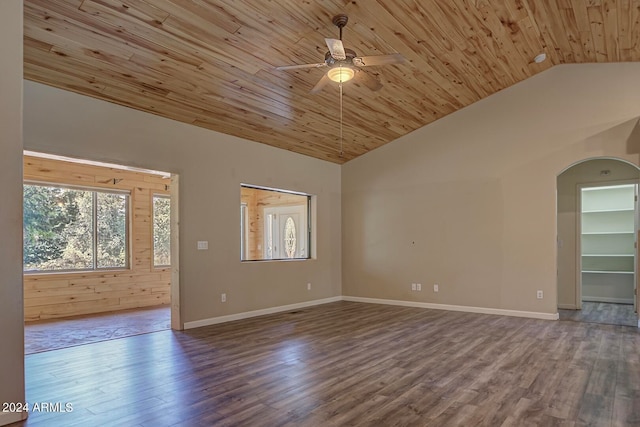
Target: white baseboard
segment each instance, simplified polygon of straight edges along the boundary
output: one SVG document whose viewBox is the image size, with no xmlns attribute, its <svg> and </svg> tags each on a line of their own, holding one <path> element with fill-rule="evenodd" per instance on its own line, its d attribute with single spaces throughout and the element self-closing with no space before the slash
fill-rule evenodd
<svg viewBox="0 0 640 427">
<path fill-rule="evenodd" d="M 198 321 L 185 322 L 184 329 L 189 329 L 217 324 L 270 314 L 299 309 L 333 302 L 341 301 L 343 297 L 339 296 L 327 298 L 274 307 L 229 315 L 197 320 Z"/>
<path fill-rule="evenodd" d="M 22 421 L 26 419 L 28 414 L 25 412 L 19 413 L 21 412 L 0 412 L 0 426 L 2 426 L 17 422 Z"/>
<path fill-rule="evenodd" d="M 633 298 L 622 298 L 600 297 L 590 297 L 582 295 L 582 301 L 591 302 L 617 303 L 618 304 L 633 304 Z"/>
<path fill-rule="evenodd" d="M 531 318 L 547 320 L 559 320 L 559 313 L 549 313 L 522 311 L 502 309 L 453 305 L 430 303 L 396 300 L 343 296 L 342 300 L 347 301 L 401 306 L 453 311 L 509 316 Z"/>
<path fill-rule="evenodd" d="M 287 311 L 329 303 L 340 301 L 345 301 L 392 305 L 464 312 L 531 318 L 547 320 L 559 320 L 559 313 L 549 313 L 522 311 L 502 309 L 477 307 L 407 301 L 346 296 L 337 296 L 328 298 L 275 307 L 204 319 L 184 323 L 184 330 L 189 329 L 223 323 Z"/>
<path fill-rule="evenodd" d="M 576 305 L 574 304 L 558 304 L 558 309 L 563 309 L 576 310 L 578 309 Z"/>
</svg>

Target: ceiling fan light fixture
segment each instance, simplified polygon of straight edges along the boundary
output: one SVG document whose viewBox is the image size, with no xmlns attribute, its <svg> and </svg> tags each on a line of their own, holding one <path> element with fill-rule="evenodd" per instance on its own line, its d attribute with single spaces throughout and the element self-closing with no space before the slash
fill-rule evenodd
<svg viewBox="0 0 640 427">
<path fill-rule="evenodd" d="M 350 80 L 354 77 L 355 73 L 354 69 L 350 67 L 340 66 L 332 68 L 327 72 L 327 75 L 332 81 L 340 83 L 341 82 L 345 82 Z"/>
</svg>

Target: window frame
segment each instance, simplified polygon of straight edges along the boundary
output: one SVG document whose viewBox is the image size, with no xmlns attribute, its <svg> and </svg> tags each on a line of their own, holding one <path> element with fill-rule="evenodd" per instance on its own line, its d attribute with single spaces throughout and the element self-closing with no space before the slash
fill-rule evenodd
<svg viewBox="0 0 640 427">
<path fill-rule="evenodd" d="M 241 232 L 240 247 L 241 261 L 248 261 L 249 234 L 248 206 L 246 202 L 241 202 L 240 219 Z"/>
<path fill-rule="evenodd" d="M 172 197 L 168 194 L 158 193 L 152 193 L 151 202 L 151 214 L 152 218 L 151 225 L 151 248 L 152 254 L 151 261 L 153 269 L 165 269 L 171 267 L 171 258 L 169 264 L 155 264 L 155 254 L 156 250 L 155 243 L 155 199 L 158 198 L 166 199 L 170 202 Z M 169 242 L 169 250 L 171 250 L 171 239 Z M 171 228 L 171 219 L 168 224 Z M 169 208 L 171 213 L 171 206 L 170 208 Z"/>
<path fill-rule="evenodd" d="M 315 247 L 312 239 L 314 235 L 313 228 L 315 225 L 312 215 L 312 201 L 316 196 L 311 194 L 302 192 L 277 188 L 256 185 L 252 184 L 240 183 L 240 191 L 242 195 L 242 188 L 247 188 L 301 196 L 306 197 L 305 210 L 306 208 L 306 229 L 303 234 L 306 238 L 306 254 L 304 257 L 286 258 L 274 258 L 244 259 L 241 248 L 240 259 L 241 263 L 248 262 L 277 262 L 306 261 L 315 259 Z M 242 235 L 242 228 L 239 237 L 247 239 L 245 246 L 248 255 L 248 235 L 250 231 L 247 226 L 245 236 Z M 249 223 L 249 208 L 247 207 L 246 221 Z M 244 203 L 240 200 L 241 211 Z M 261 250 L 264 254 L 265 247 Z"/>
<path fill-rule="evenodd" d="M 131 258 L 132 254 L 131 249 L 131 229 L 132 225 L 131 204 L 132 191 L 123 189 L 113 189 L 60 183 L 43 181 L 29 180 L 24 180 L 22 186 L 31 186 L 50 187 L 81 191 L 92 192 L 92 229 L 93 233 L 92 242 L 92 256 L 93 268 L 64 269 L 48 270 L 25 270 L 23 261 L 23 274 L 28 275 L 39 274 L 43 275 L 48 274 L 68 274 L 93 272 L 116 271 L 127 271 L 131 270 Z M 97 193 L 118 194 L 125 196 L 125 265 L 114 267 L 98 267 L 98 224 Z"/>
</svg>

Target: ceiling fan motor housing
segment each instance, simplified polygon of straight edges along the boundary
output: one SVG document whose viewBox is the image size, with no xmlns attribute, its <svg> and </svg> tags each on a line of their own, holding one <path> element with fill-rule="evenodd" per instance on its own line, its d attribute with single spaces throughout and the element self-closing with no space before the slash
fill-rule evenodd
<svg viewBox="0 0 640 427">
<path fill-rule="evenodd" d="M 326 52 L 325 57 L 325 62 L 329 67 L 342 66 L 350 66 L 354 65 L 353 62 L 353 58 L 357 57 L 356 52 L 351 49 L 346 48 L 344 49 L 346 58 L 345 60 L 339 61 L 334 58 L 329 51 Z"/>
</svg>

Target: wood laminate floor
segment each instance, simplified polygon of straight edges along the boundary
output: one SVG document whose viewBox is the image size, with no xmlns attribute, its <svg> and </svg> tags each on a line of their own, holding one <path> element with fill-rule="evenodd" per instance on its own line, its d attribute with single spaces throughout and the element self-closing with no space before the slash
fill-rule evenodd
<svg viewBox="0 0 640 427">
<path fill-rule="evenodd" d="M 638 327 L 638 322 L 637 317 L 632 304 L 619 304 L 596 302 L 582 302 L 582 310 L 571 310 L 559 309 L 560 320 L 568 320 L 582 322 L 586 322 L 627 326 Z"/>
<path fill-rule="evenodd" d="M 136 335 L 170 329 L 171 314 L 169 305 L 123 310 L 115 312 L 102 313 L 47 320 L 25 323 L 25 354 L 31 354 L 46 351 Z"/>
<path fill-rule="evenodd" d="M 51 402 L 71 403 L 73 412 L 32 412 L 28 421 L 16 425 L 37 426 L 371 426 L 640 426 L 640 335 L 635 328 L 566 321 L 551 321 L 348 302 L 342 302 L 179 332 L 169 330 L 26 356 L 27 398 L 30 403 Z"/>
</svg>

